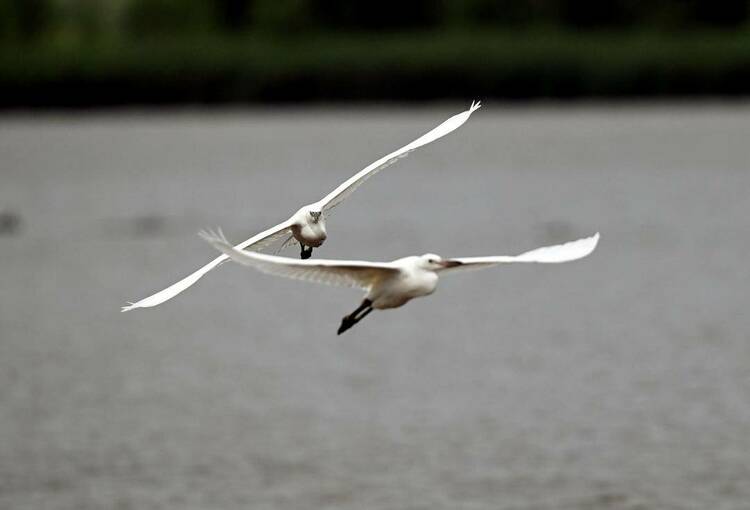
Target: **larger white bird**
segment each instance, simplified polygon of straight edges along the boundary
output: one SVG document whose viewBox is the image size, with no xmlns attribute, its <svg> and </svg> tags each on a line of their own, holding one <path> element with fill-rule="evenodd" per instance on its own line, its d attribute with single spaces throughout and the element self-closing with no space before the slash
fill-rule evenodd
<svg viewBox="0 0 750 510">
<path fill-rule="evenodd" d="M 494 256 L 444 259 L 434 254 L 407 257 L 388 262 L 376 262 L 333 260 L 300 260 L 245 251 L 232 246 L 219 229 L 219 233 L 201 232 L 203 238 L 234 261 L 269 274 L 337 286 L 361 288 L 366 291 L 365 298 L 357 309 L 343 318 L 337 334 L 342 333 L 357 323 L 374 309 L 386 309 L 400 307 L 412 299 L 432 294 L 437 286 L 439 275 L 459 270 L 484 268 L 505 263 L 560 263 L 580 259 L 593 252 L 599 240 L 599 233 L 587 238 L 558 245 L 539 248 L 516 256 Z"/>
<path fill-rule="evenodd" d="M 286 237 L 280 249 L 285 247 L 296 240 L 301 246 L 301 259 L 310 258 L 313 247 L 319 247 L 327 238 L 325 219 L 328 213 L 347 198 L 364 182 L 379 171 L 389 166 L 416 149 L 432 142 L 450 133 L 465 123 L 473 112 L 480 108 L 481 102 L 473 102 L 468 110 L 453 116 L 432 130 L 403 147 L 377 160 L 345 181 L 319 201 L 303 206 L 287 220 L 252 237 L 237 245 L 241 249 L 250 248 L 259 251 Z M 148 297 L 122 307 L 123 312 L 138 308 L 143 308 L 156 306 L 172 298 L 190 287 L 211 270 L 227 260 L 226 255 L 221 255 L 193 273 L 172 285 Z"/>
</svg>

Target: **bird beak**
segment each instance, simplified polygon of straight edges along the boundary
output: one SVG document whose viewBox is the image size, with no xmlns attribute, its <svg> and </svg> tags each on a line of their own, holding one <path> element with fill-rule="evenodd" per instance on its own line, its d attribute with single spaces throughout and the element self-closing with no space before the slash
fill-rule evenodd
<svg viewBox="0 0 750 510">
<path fill-rule="evenodd" d="M 462 265 L 462 262 L 454 260 L 444 260 L 440 262 L 440 265 L 444 268 L 449 268 L 456 267 Z"/>
</svg>

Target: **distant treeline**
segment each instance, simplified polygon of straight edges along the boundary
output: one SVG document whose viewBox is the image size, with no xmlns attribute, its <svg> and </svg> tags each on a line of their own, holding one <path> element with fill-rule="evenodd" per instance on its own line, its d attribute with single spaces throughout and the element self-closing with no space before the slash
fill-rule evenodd
<svg viewBox="0 0 750 510">
<path fill-rule="evenodd" d="M 565 0 L 383 0 L 370 2 L 307 0 L 0 0 L 0 107 L 81 107 L 101 105 L 355 100 L 359 101 L 494 98 L 504 99 L 724 95 L 750 95 L 750 0 L 732 1 L 615 0 L 592 2 Z"/>
<path fill-rule="evenodd" d="M 359 1 L 331 0 L 0 0 L 0 40 L 35 40 L 44 37 L 95 37 L 161 35 L 261 31 L 286 36 L 303 31 L 356 31 L 461 28 L 507 28 L 554 27 L 579 30 L 610 28 L 626 29 L 635 27 L 655 29 L 678 30 L 713 27 L 739 27 L 747 24 L 750 11 L 750 0 L 620 0 L 592 1 L 570 0 L 381 0 Z"/>
</svg>

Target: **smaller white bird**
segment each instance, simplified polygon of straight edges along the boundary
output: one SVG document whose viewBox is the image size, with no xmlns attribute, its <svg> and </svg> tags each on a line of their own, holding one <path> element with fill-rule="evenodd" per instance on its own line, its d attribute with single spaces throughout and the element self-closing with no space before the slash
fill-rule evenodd
<svg viewBox="0 0 750 510">
<path fill-rule="evenodd" d="M 263 250 L 273 244 L 284 239 L 278 251 L 297 242 L 300 244 L 302 260 L 310 258 L 313 249 L 322 245 L 327 238 L 326 218 L 336 206 L 340 204 L 368 179 L 383 169 L 388 167 L 417 149 L 441 138 L 462 126 L 476 110 L 481 107 L 481 102 L 474 100 L 468 110 L 453 116 L 430 131 L 401 148 L 375 161 L 345 181 L 320 200 L 302 207 L 288 219 L 240 243 L 237 247 L 241 249 L 250 248 L 257 251 Z M 194 284 L 206 274 L 227 260 L 226 255 L 221 255 L 194 272 L 166 288 L 152 295 L 122 307 L 122 312 L 140 308 L 154 307 L 176 296 Z"/>
<path fill-rule="evenodd" d="M 293 279 L 304 280 L 335 286 L 356 287 L 366 291 L 365 298 L 358 308 L 343 318 L 337 334 L 342 333 L 360 321 L 374 309 L 386 309 L 400 307 L 412 299 L 432 294 L 436 288 L 440 274 L 465 269 L 478 269 L 505 263 L 560 263 L 580 259 L 593 252 L 599 240 L 599 233 L 587 238 L 558 245 L 543 247 L 515 256 L 494 256 L 444 259 L 434 254 L 407 257 L 388 262 L 377 262 L 334 260 L 299 260 L 241 250 L 232 245 L 219 228 L 218 233 L 202 231 L 200 236 L 235 262 L 252 267 L 262 272 Z"/>
</svg>

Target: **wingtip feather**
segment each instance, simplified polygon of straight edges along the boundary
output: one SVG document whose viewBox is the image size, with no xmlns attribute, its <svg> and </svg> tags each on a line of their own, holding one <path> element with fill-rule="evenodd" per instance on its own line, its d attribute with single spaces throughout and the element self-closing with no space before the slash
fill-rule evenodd
<svg viewBox="0 0 750 510">
<path fill-rule="evenodd" d="M 121 312 L 125 312 L 138 308 L 138 307 L 136 303 L 128 302 L 128 305 L 126 306 L 122 306 L 121 308 Z"/>
<path fill-rule="evenodd" d="M 218 242 L 223 243 L 229 244 L 228 240 L 220 227 L 217 227 L 216 230 L 208 229 L 204 229 L 198 232 L 198 235 L 204 240 L 212 245 Z"/>
<path fill-rule="evenodd" d="M 600 237 L 600 233 L 596 232 L 595 234 L 587 238 L 584 238 L 577 241 L 573 241 L 572 244 L 582 247 L 582 252 L 578 258 L 582 258 L 587 256 L 594 252 L 598 245 Z"/>
<path fill-rule="evenodd" d="M 600 238 L 600 232 L 596 232 L 594 235 L 589 238 L 591 242 L 591 252 L 593 252 L 598 245 Z"/>
<path fill-rule="evenodd" d="M 469 110 L 469 113 L 472 113 L 478 109 L 481 108 L 481 101 L 479 100 L 473 100 Z"/>
</svg>

